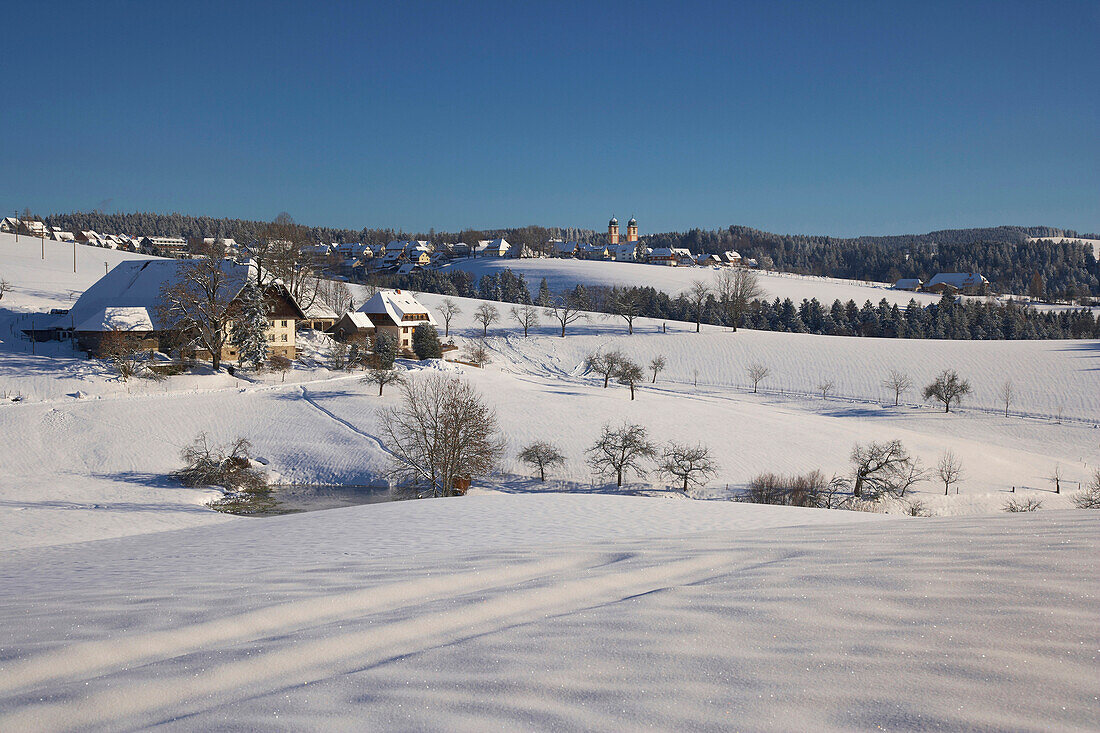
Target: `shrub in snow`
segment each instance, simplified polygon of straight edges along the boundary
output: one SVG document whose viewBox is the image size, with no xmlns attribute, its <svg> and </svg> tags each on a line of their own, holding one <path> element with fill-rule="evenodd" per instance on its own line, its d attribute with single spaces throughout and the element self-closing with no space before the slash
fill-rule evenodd
<svg viewBox="0 0 1100 733">
<path fill-rule="evenodd" d="M 932 516 L 931 510 L 926 505 L 924 502 L 918 499 L 915 499 L 908 502 L 905 507 L 906 515 L 917 517 L 928 517 Z"/>
<path fill-rule="evenodd" d="M 1032 498 L 1027 499 L 1010 499 L 1004 503 L 1003 510 L 1010 513 L 1027 512 L 1032 512 L 1041 508 L 1043 500 Z"/>
<path fill-rule="evenodd" d="M 466 361 L 480 368 L 491 361 L 490 352 L 484 341 L 477 341 L 468 345 L 463 353 L 463 355 Z"/>
<path fill-rule="evenodd" d="M 1095 473 L 1091 482 L 1088 487 L 1073 496 L 1073 501 L 1075 506 L 1080 509 L 1100 509 L 1100 468 Z"/>
<path fill-rule="evenodd" d="M 201 487 L 218 486 L 232 492 L 263 490 L 267 485 L 265 474 L 250 467 L 252 446 L 247 439 L 239 437 L 226 446 L 212 445 L 206 432 L 201 432 L 193 442 L 180 452 L 185 466 L 171 475 L 188 487 Z"/>
<path fill-rule="evenodd" d="M 765 504 L 825 508 L 835 508 L 839 506 L 847 488 L 845 481 L 837 477 L 828 480 L 820 470 L 814 470 L 802 475 L 784 475 L 768 472 L 757 475 L 750 480 L 748 493 L 745 497 L 748 502 Z"/>
</svg>

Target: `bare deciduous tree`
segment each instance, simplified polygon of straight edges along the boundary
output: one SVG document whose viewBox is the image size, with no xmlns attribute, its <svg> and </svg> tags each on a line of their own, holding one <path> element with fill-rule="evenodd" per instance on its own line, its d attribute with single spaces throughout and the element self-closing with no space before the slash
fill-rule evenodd
<svg viewBox="0 0 1100 733">
<path fill-rule="evenodd" d="M 475 311 L 473 315 L 475 321 L 480 322 L 483 326 L 483 338 L 487 337 L 487 328 L 500 320 L 500 315 L 497 308 L 487 303 L 482 303 Z"/>
<path fill-rule="evenodd" d="M 829 393 L 833 391 L 835 387 L 835 382 L 830 378 L 824 378 L 818 382 L 817 389 L 822 394 L 822 398 L 825 399 Z"/>
<path fill-rule="evenodd" d="M 1060 483 L 1064 478 L 1063 471 L 1060 466 L 1061 465 L 1056 464 L 1048 479 L 1054 486 L 1056 494 L 1060 494 Z"/>
<path fill-rule="evenodd" d="M 170 328 L 182 332 L 185 336 L 210 353 L 214 371 L 220 369 L 222 350 L 228 339 L 234 299 L 243 285 L 222 264 L 227 261 L 203 258 L 189 261 L 180 265 L 175 278 L 165 283 L 161 290 L 158 311 L 159 320 Z"/>
<path fill-rule="evenodd" d="M 561 330 L 560 335 L 563 339 L 566 335 L 566 330 L 569 325 L 585 318 L 585 314 L 572 297 L 564 297 L 560 296 L 553 299 L 550 305 L 544 310 L 544 314 L 559 322 Z"/>
<path fill-rule="evenodd" d="M 633 335 L 633 322 L 643 314 L 643 305 L 642 298 L 636 289 L 628 289 L 619 292 L 610 304 L 612 311 L 618 316 L 624 319 L 628 327 L 628 334 Z"/>
<path fill-rule="evenodd" d="M 666 368 L 666 361 L 664 355 L 658 355 L 650 362 L 650 369 L 652 373 L 652 384 L 656 382 L 657 375 Z"/>
<path fill-rule="evenodd" d="M 764 295 L 764 291 L 759 283 L 758 276 L 754 272 L 739 268 L 721 270 L 716 276 L 715 287 L 719 303 L 727 322 L 733 330 L 737 329 L 750 302 Z"/>
<path fill-rule="evenodd" d="M 614 374 L 618 382 L 628 386 L 630 390 L 631 400 L 635 399 L 635 389 L 636 385 L 643 381 L 645 375 L 642 366 L 625 357 L 618 362 Z"/>
<path fill-rule="evenodd" d="M 931 383 L 924 388 L 923 395 L 925 400 L 934 399 L 944 404 L 946 413 L 950 412 L 950 408 L 952 404 L 958 405 L 962 398 L 972 392 L 969 382 L 961 377 L 953 370 L 945 370 Z"/>
<path fill-rule="evenodd" d="M 268 357 L 267 364 L 270 370 L 280 372 L 282 376 L 281 381 L 285 382 L 285 374 L 292 369 L 293 363 L 291 359 L 285 356 L 279 354 L 275 354 Z"/>
<path fill-rule="evenodd" d="M 445 323 L 445 337 L 449 337 L 449 327 L 454 316 L 462 312 L 460 307 L 451 298 L 445 298 L 439 307 L 439 311 Z"/>
<path fill-rule="evenodd" d="M 652 458 L 656 452 L 654 445 L 649 441 L 645 428 L 635 424 L 625 424 L 617 428 L 605 425 L 599 438 L 586 452 L 588 465 L 599 475 L 615 474 L 617 482 L 617 486 L 621 487 L 624 473 L 631 470 L 640 478 L 644 478 L 648 473 L 642 461 Z"/>
<path fill-rule="evenodd" d="M 537 308 L 531 304 L 524 304 L 510 308 L 510 317 L 518 323 L 523 329 L 524 337 L 528 336 L 529 329 L 537 325 L 539 321 L 539 313 Z"/>
<path fill-rule="evenodd" d="M 555 445 L 546 441 L 537 441 L 526 446 L 518 453 L 518 458 L 523 462 L 538 468 L 540 481 L 545 481 L 546 470 L 556 465 L 564 464 L 566 458 Z"/>
<path fill-rule="evenodd" d="M 882 383 L 884 387 L 893 391 L 895 395 L 895 406 L 900 405 L 900 395 L 909 390 L 912 386 L 912 380 L 906 373 L 896 370 L 891 370 Z"/>
<path fill-rule="evenodd" d="M 963 471 L 961 462 L 954 452 L 948 448 L 941 457 L 937 467 L 937 475 L 945 486 L 945 495 L 948 495 L 950 486 L 959 482 L 963 476 Z"/>
<path fill-rule="evenodd" d="M 391 457 L 391 474 L 396 482 L 416 489 L 419 496 L 450 496 L 455 494 L 455 478 L 474 478 L 487 474 L 498 465 L 504 450 L 504 442 L 499 433 L 496 415 L 471 385 L 463 380 L 438 374 L 414 380 L 406 380 L 401 383 L 402 396 L 399 404 L 384 411 L 381 430 Z"/>
<path fill-rule="evenodd" d="M 586 357 L 585 362 L 585 367 L 589 370 L 598 374 L 603 378 L 603 388 L 607 388 L 611 377 L 615 374 L 619 365 L 626 357 L 620 352 L 615 350 L 604 353 L 597 352 Z"/>
<path fill-rule="evenodd" d="M 404 378 L 400 372 L 391 368 L 370 368 L 361 380 L 364 384 L 377 384 L 379 389 L 378 396 L 382 396 L 383 392 L 384 386 L 402 382 Z"/>
<path fill-rule="evenodd" d="M 717 474 L 717 465 L 711 456 L 708 447 L 701 445 L 692 446 L 671 442 L 663 450 L 658 465 L 658 471 L 663 475 L 681 482 L 681 488 L 686 494 L 690 484 L 702 486 Z"/>
<path fill-rule="evenodd" d="M 757 393 L 759 383 L 768 377 L 771 373 L 770 367 L 758 362 L 748 366 L 746 372 L 753 385 L 753 392 Z"/>
<path fill-rule="evenodd" d="M 692 307 L 695 314 L 696 333 L 700 332 L 701 328 L 701 322 L 703 310 L 708 298 L 711 294 L 710 286 L 705 282 L 701 280 L 694 280 L 689 288 L 684 295 Z"/>
<path fill-rule="evenodd" d="M 12 286 L 10 282 L 4 278 L 0 277 L 0 300 L 2 300 L 5 293 L 12 291 Z"/>
<path fill-rule="evenodd" d="M 142 349 L 140 339 L 135 335 L 118 329 L 114 329 L 103 334 L 97 347 L 96 353 L 97 357 L 108 362 L 114 370 L 121 381 L 127 381 L 132 377 L 141 375 L 147 372 L 147 350 Z"/>
<path fill-rule="evenodd" d="M 1009 417 L 1009 412 L 1011 404 L 1014 398 L 1014 388 L 1011 381 L 1006 380 L 1000 387 L 998 391 L 998 396 L 1004 407 L 1004 414 L 1006 418 Z"/>
<path fill-rule="evenodd" d="M 925 472 L 921 469 L 919 461 L 910 456 L 898 439 L 887 443 L 870 442 L 866 445 L 856 444 L 851 453 L 850 459 L 854 466 L 854 478 L 853 495 L 858 498 L 867 495 L 873 499 L 885 494 L 903 497 L 908 489 L 918 482 L 926 478 Z"/>
</svg>

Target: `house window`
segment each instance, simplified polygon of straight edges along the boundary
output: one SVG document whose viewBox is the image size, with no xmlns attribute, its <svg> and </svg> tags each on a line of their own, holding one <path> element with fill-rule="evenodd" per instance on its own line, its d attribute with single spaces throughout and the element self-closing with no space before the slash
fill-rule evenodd
<svg viewBox="0 0 1100 733">
<path fill-rule="evenodd" d="M 269 334 L 268 337 L 269 341 L 275 341 L 275 334 Z"/>
<path fill-rule="evenodd" d="M 286 342 L 288 339 L 287 333 L 286 335 L 285 333 L 281 335 L 281 341 Z"/>
<path fill-rule="evenodd" d="M 288 324 L 286 319 L 281 321 L 281 326 L 283 327 L 287 327 Z"/>
</svg>

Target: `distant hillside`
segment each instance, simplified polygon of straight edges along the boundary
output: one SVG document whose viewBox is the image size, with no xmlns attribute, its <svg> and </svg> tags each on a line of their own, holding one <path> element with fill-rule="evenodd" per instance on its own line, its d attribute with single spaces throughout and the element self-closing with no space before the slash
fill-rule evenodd
<svg viewBox="0 0 1100 733">
<path fill-rule="evenodd" d="M 1060 240 L 1067 237 L 1096 239 L 1100 236 L 1047 226 L 1008 226 L 942 230 L 921 234 L 837 238 L 823 235 L 776 234 L 739 225 L 716 230 L 695 229 L 641 236 L 642 242 L 651 247 L 685 247 L 696 253 L 734 249 L 770 269 L 805 274 L 877 281 L 893 281 L 904 276 L 928 279 L 940 271 L 979 271 L 987 277 L 995 291 L 1021 293 L 1036 289 L 1035 274 L 1039 275 L 1042 295 L 1073 298 L 1085 295 L 1100 295 L 1100 271 L 1092 245 Z M 75 212 L 44 217 L 48 223 L 69 230 L 93 229 L 99 232 L 192 237 L 230 237 L 245 243 L 258 237 L 267 222 L 222 218 L 199 217 L 180 214 Z M 435 243 L 476 240 L 503 236 L 514 245 L 543 251 L 551 237 L 590 242 L 605 242 L 608 234 L 584 228 L 535 226 L 453 232 L 407 232 L 384 228 L 355 230 L 308 225 L 304 228 L 312 241 L 384 243 L 393 239 L 420 239 Z M 1048 237 L 1056 241 L 1028 241 Z"/>
</svg>

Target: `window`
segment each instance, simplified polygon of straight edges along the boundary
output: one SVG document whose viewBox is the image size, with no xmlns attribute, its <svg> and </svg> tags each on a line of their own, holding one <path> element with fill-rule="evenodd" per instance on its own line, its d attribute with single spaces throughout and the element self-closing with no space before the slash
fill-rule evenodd
<svg viewBox="0 0 1100 733">
<path fill-rule="evenodd" d="M 287 327 L 288 323 L 287 320 L 282 320 L 281 322 L 281 326 L 283 327 Z"/>
<path fill-rule="evenodd" d="M 273 333 L 268 335 L 268 340 L 273 342 L 274 340 L 275 342 L 275 333 L 274 335 Z"/>
<path fill-rule="evenodd" d="M 285 342 L 289 339 L 288 338 L 287 334 L 283 333 L 281 337 L 281 341 Z"/>
</svg>

